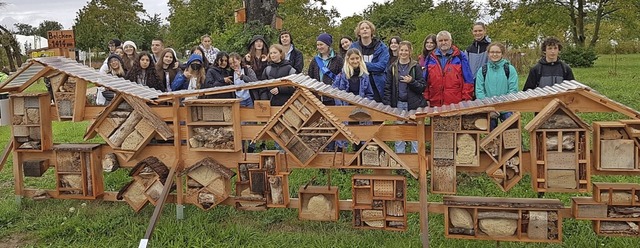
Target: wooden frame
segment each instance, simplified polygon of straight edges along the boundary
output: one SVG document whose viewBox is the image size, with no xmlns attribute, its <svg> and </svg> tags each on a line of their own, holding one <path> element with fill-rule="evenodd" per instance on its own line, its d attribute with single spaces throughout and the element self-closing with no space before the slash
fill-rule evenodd
<svg viewBox="0 0 640 248">
<path fill-rule="evenodd" d="M 95 199 L 102 195 L 104 191 L 104 186 L 103 182 L 101 160 L 99 155 L 100 151 L 100 144 L 60 144 L 53 147 L 56 157 L 56 171 L 55 175 L 56 181 L 56 188 L 60 198 L 77 199 Z"/>
<path fill-rule="evenodd" d="M 42 152 L 51 149 L 52 143 L 52 135 L 50 107 L 50 97 L 48 93 L 23 93 L 21 94 L 12 94 L 10 97 L 11 101 L 10 114 L 13 118 L 12 123 L 12 134 L 15 150 L 23 152 Z M 29 143 L 31 148 L 27 148 L 27 143 Z"/>
<path fill-rule="evenodd" d="M 357 174 L 352 177 L 352 196 L 354 200 L 352 202 L 353 216 L 354 214 L 353 225 L 356 228 L 371 229 L 380 229 L 396 231 L 405 231 L 407 227 L 406 185 L 406 178 L 402 176 L 382 175 L 369 175 Z"/>
<path fill-rule="evenodd" d="M 338 187 L 332 186 L 309 186 L 307 187 L 301 186 L 298 192 L 298 218 L 301 220 L 330 221 L 337 221 L 339 218 L 339 202 Z M 311 210 L 308 210 L 308 206 L 311 200 L 314 196 L 321 196 L 324 198 L 319 198 L 313 201 L 319 205 L 314 205 L 320 209 L 315 208 Z M 329 201 L 325 209 L 321 209 L 321 204 L 323 200 Z"/>
<path fill-rule="evenodd" d="M 629 120 L 622 120 L 618 122 L 608 121 L 610 122 L 593 122 L 593 149 L 594 157 L 593 166 L 596 171 L 640 174 L 640 161 L 639 157 L 640 151 L 640 140 L 636 137 L 631 136 L 629 132 L 634 132 L 635 128 L 630 127 L 628 123 L 632 125 L 638 125 L 633 122 L 629 122 Z"/>
</svg>

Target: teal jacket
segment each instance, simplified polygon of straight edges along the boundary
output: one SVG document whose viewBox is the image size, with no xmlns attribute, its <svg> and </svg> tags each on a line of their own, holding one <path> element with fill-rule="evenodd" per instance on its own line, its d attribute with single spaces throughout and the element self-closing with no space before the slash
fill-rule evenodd
<svg viewBox="0 0 640 248">
<path fill-rule="evenodd" d="M 476 99 L 481 99 L 486 98 L 514 93 L 518 91 L 518 77 L 516 69 L 506 59 L 502 59 L 496 62 L 489 61 L 487 64 L 487 68 L 486 79 L 483 75 L 481 66 L 476 73 L 475 90 Z M 505 62 L 509 68 L 509 78 L 506 77 L 504 66 Z"/>
</svg>

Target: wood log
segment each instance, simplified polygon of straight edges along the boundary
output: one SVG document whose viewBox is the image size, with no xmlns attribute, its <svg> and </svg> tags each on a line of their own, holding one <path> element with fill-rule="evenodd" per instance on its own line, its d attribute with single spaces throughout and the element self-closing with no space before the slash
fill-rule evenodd
<svg viewBox="0 0 640 248">
<path fill-rule="evenodd" d="M 449 234 L 456 234 L 471 235 L 475 235 L 475 230 L 473 229 L 464 228 L 454 227 L 450 227 L 449 230 Z"/>
<path fill-rule="evenodd" d="M 518 213 L 504 212 L 478 212 L 478 219 L 512 219 L 517 220 L 520 218 L 519 217 Z"/>
<path fill-rule="evenodd" d="M 135 128 L 139 121 L 142 120 L 142 115 L 137 111 L 133 111 L 129 117 L 127 119 L 109 138 L 113 145 L 117 146 L 115 147 L 120 147 L 125 139 Z"/>
</svg>

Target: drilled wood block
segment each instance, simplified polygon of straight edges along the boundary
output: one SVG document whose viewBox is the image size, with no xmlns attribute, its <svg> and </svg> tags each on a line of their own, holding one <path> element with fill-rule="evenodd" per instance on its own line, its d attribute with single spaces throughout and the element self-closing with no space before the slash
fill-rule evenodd
<svg viewBox="0 0 640 248">
<path fill-rule="evenodd" d="M 27 108 L 39 108 L 39 98 L 37 97 L 27 97 L 25 98 L 24 107 Z"/>
<path fill-rule="evenodd" d="M 144 119 L 143 119 L 136 125 L 135 130 L 137 131 L 145 138 L 150 136 L 154 133 L 155 129 L 155 128 L 148 120 Z"/>
<path fill-rule="evenodd" d="M 434 134 L 433 145 L 435 148 L 446 149 L 453 149 L 454 147 L 454 133 L 447 133 L 437 132 L 435 133 Z"/>
<path fill-rule="evenodd" d="M 288 109 L 284 112 L 283 116 L 284 120 L 295 127 L 296 128 L 300 127 L 303 121 L 302 120 L 293 110 L 289 109 Z"/>
<path fill-rule="evenodd" d="M 508 129 L 503 132 L 503 145 L 505 149 L 513 149 L 517 148 L 521 146 L 521 133 L 519 129 Z"/>
<path fill-rule="evenodd" d="M 108 139 L 109 136 L 115 131 L 118 126 L 115 119 L 113 118 L 105 118 L 105 120 L 97 127 L 97 131 L 103 138 L 104 139 Z"/>
<path fill-rule="evenodd" d="M 24 98 L 20 97 L 14 97 L 16 98 L 12 98 L 13 104 L 13 114 L 16 115 L 24 115 L 25 113 L 25 103 Z"/>
<path fill-rule="evenodd" d="M 368 205 L 372 204 L 372 202 L 371 193 L 369 188 L 356 188 L 355 191 L 355 204 L 362 205 Z"/>
<path fill-rule="evenodd" d="M 373 189 L 373 193 L 375 197 L 393 197 L 395 188 L 394 189 L 394 184 L 392 180 L 374 180 Z"/>
<path fill-rule="evenodd" d="M 547 169 L 564 169 L 569 170 L 576 169 L 577 165 L 577 161 L 576 154 L 572 152 L 556 152 L 549 151 L 547 154 Z"/>
<path fill-rule="evenodd" d="M 577 187 L 576 170 L 557 170 L 553 169 L 548 171 L 548 179 L 547 183 L 549 188 L 572 189 L 578 188 Z"/>
<path fill-rule="evenodd" d="M 202 107 L 202 120 L 205 121 L 225 121 L 223 110 L 223 107 L 213 107 L 206 106 Z"/>
<path fill-rule="evenodd" d="M 634 149 L 634 140 L 601 140 L 600 143 L 600 167 L 603 169 L 619 169 L 630 170 L 635 168 Z"/>
<path fill-rule="evenodd" d="M 461 117 L 459 116 L 454 116 L 450 117 L 432 117 L 431 120 L 435 131 L 459 131 L 461 125 L 460 120 L 461 122 Z"/>
<path fill-rule="evenodd" d="M 434 164 L 432 167 L 432 175 L 431 177 L 433 181 L 433 190 L 440 192 L 453 192 L 455 188 L 456 180 L 456 170 L 453 160 L 439 160 L 434 160 Z"/>
<path fill-rule="evenodd" d="M 374 150 L 368 150 L 366 149 L 362 151 L 361 155 L 362 161 L 362 165 L 365 166 L 380 166 L 379 155 L 378 157 L 378 152 Z"/>
<path fill-rule="evenodd" d="M 546 240 L 548 237 L 548 215 L 546 211 L 529 211 L 529 218 L 528 229 L 527 233 L 529 238 L 531 239 Z"/>
<path fill-rule="evenodd" d="M 445 148 L 434 148 L 433 158 L 438 159 L 453 159 L 454 151 L 453 149 Z"/>
<path fill-rule="evenodd" d="M 134 130 L 128 135 L 122 143 L 121 145 L 121 149 L 126 150 L 133 151 L 137 150 L 138 146 L 144 141 L 144 138 L 138 131 Z"/>
<path fill-rule="evenodd" d="M 58 112 L 60 117 L 68 117 L 73 116 L 73 101 L 67 100 L 58 100 L 57 102 L 58 108 Z"/>
</svg>

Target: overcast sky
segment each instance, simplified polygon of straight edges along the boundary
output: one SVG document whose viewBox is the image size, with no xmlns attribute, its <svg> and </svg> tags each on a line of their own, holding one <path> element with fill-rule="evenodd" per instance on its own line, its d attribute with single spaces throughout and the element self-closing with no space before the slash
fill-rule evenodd
<svg viewBox="0 0 640 248">
<path fill-rule="evenodd" d="M 39 23 L 45 20 L 50 20 L 59 22 L 63 25 L 65 29 L 70 29 L 79 10 L 87 4 L 88 0 L 1 0 L 8 4 L 2 9 L 0 9 L 0 24 L 4 25 L 8 28 L 13 30 L 13 23 L 26 23 L 37 27 Z M 371 0 L 367 1 L 359 0 L 326 0 L 328 6 L 335 6 L 343 18 L 352 14 L 361 12 L 365 9 L 367 5 L 373 2 L 384 2 L 384 0 Z M 139 0 L 143 5 L 149 14 L 160 13 L 163 19 L 167 18 L 169 11 L 167 5 L 168 0 Z M 230 17 L 234 14 L 230 13 Z"/>
</svg>

